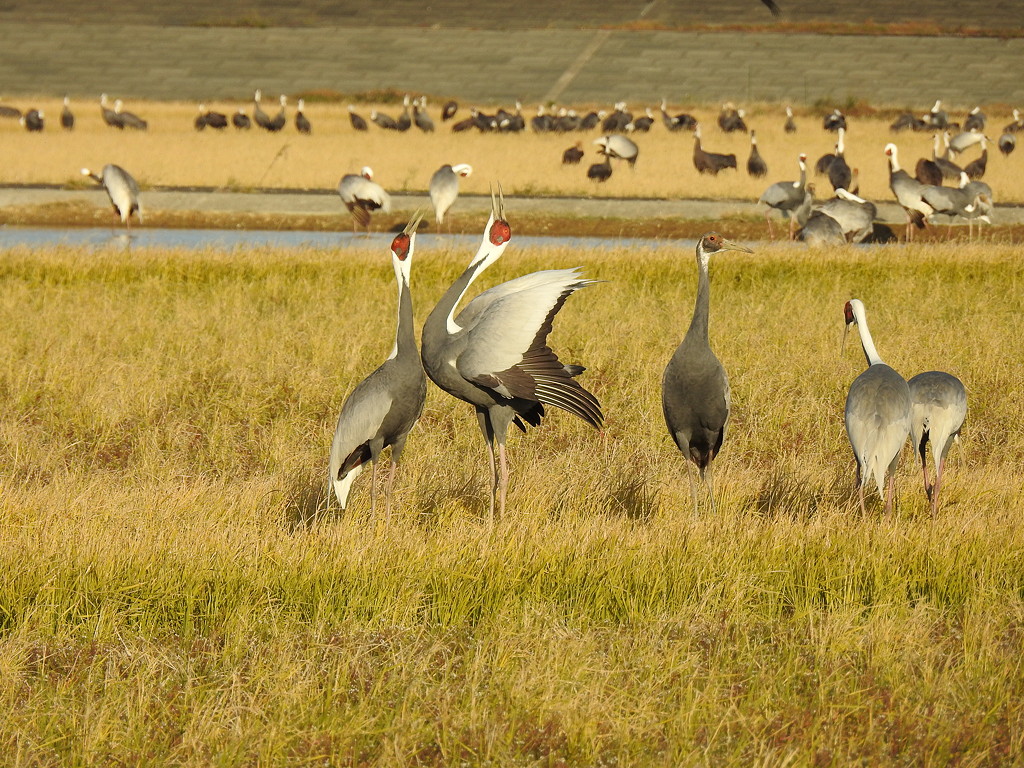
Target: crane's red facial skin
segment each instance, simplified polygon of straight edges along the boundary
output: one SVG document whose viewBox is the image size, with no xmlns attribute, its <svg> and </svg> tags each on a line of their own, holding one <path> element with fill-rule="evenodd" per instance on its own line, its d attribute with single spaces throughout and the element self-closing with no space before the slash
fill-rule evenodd
<svg viewBox="0 0 1024 768">
<path fill-rule="evenodd" d="M 400 261 L 404 261 L 408 258 L 411 241 L 410 235 L 403 232 L 396 236 L 393 241 L 391 248 L 392 252 Z"/>
<path fill-rule="evenodd" d="M 496 246 L 502 245 L 510 240 L 511 236 L 511 230 L 507 221 L 501 219 L 494 222 L 490 228 L 489 237 L 490 242 Z"/>
<path fill-rule="evenodd" d="M 852 324 L 855 320 L 851 303 L 848 301 L 845 305 L 844 309 L 845 321 L 847 325 Z"/>
</svg>

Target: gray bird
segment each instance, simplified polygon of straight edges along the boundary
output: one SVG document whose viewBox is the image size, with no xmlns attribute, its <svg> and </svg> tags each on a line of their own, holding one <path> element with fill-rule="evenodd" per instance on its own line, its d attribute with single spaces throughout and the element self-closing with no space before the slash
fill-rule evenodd
<svg viewBox="0 0 1024 768">
<path fill-rule="evenodd" d="M 846 302 L 844 310 L 845 318 L 844 342 L 850 326 L 856 322 L 868 367 L 852 383 L 846 400 L 845 411 L 846 430 L 857 463 L 857 485 L 862 513 L 865 513 L 864 486 L 870 477 L 874 480 L 880 497 L 885 498 L 885 513 L 891 512 L 894 492 L 894 472 L 911 427 L 911 400 L 909 387 L 903 377 L 882 361 L 878 354 L 869 331 L 863 304 L 857 298 Z M 886 470 L 889 474 L 887 490 L 883 493 Z"/>
<path fill-rule="evenodd" d="M 416 344 L 410 278 L 416 231 L 422 215 L 417 213 L 405 228 L 392 242 L 391 253 L 398 289 L 398 311 L 395 344 L 387 360 L 354 388 L 343 405 L 332 442 L 329 463 L 330 482 L 341 508 L 345 510 L 351 486 L 368 461 L 372 462 L 371 497 L 371 514 L 375 514 L 377 463 L 383 450 L 391 446 L 391 458 L 386 489 L 387 519 L 391 517 L 391 501 L 394 477 L 400 457 L 410 433 L 422 413 L 426 392 L 426 379 Z"/>
<path fill-rule="evenodd" d="M 119 216 L 122 222 L 130 231 L 130 221 L 132 212 L 137 212 L 140 224 L 143 220 L 143 212 L 139 198 L 139 188 L 135 179 L 125 170 L 118 165 L 108 164 L 103 167 L 101 174 L 95 174 L 87 168 L 81 168 L 82 175 L 89 177 L 103 186 L 113 207 L 115 215 Z"/>
<path fill-rule="evenodd" d="M 890 167 L 890 188 L 900 205 L 905 211 L 907 218 L 905 236 L 908 241 L 912 239 L 912 227 L 924 228 L 926 218 L 934 213 L 934 208 L 924 200 L 924 192 L 926 187 L 900 168 L 898 158 L 898 151 L 895 144 L 890 143 L 885 146 L 884 152 L 888 159 Z"/>
<path fill-rule="evenodd" d="M 60 119 L 61 125 L 64 130 L 74 130 L 75 119 L 74 115 L 70 107 L 69 96 L 64 96 L 63 101 L 63 105 Z"/>
<path fill-rule="evenodd" d="M 370 167 L 364 166 L 359 174 L 345 174 L 339 182 L 338 189 L 339 195 L 354 219 L 353 232 L 357 225 L 364 227 L 368 233 L 372 211 L 380 210 L 389 214 L 391 205 L 390 196 L 380 185 L 373 181 L 373 172 Z"/>
<path fill-rule="evenodd" d="M 1001 153 L 1005 156 L 1007 156 L 1013 152 L 1016 146 L 1016 139 L 1014 134 L 1010 132 L 1005 132 L 1000 137 L 998 141 L 998 146 Z"/>
<path fill-rule="evenodd" d="M 937 512 L 939 495 L 945 459 L 952 445 L 958 438 L 967 413 L 967 398 L 965 386 L 957 377 L 941 371 L 928 371 L 912 377 L 908 382 L 911 399 L 911 422 L 910 431 L 912 443 L 921 460 L 925 490 L 931 505 L 933 517 Z M 934 484 L 929 485 L 926 456 L 926 446 L 931 443 L 935 477 Z"/>
<path fill-rule="evenodd" d="M 131 112 L 123 110 L 123 101 L 119 99 L 114 101 L 114 112 L 120 124 L 119 127 L 135 130 L 148 130 L 148 122 Z"/>
<path fill-rule="evenodd" d="M 843 189 L 838 189 L 835 197 L 818 206 L 816 211 L 824 214 L 835 220 L 839 226 L 844 238 L 854 243 L 862 242 L 873 233 L 874 220 L 877 214 L 877 209 L 875 205 Z"/>
<path fill-rule="evenodd" d="M 845 245 L 846 241 L 842 228 L 836 220 L 819 209 L 812 212 L 798 235 L 798 239 L 812 246 Z"/>
<path fill-rule="evenodd" d="M 698 283 L 694 312 L 688 331 L 672 356 L 664 372 L 662 384 L 663 411 L 668 431 L 684 458 L 696 465 L 701 479 L 707 486 L 713 512 L 714 502 L 712 463 L 722 446 L 730 411 L 730 390 L 725 370 L 710 347 L 708 330 L 710 285 L 708 263 L 712 254 L 728 250 L 750 253 L 750 249 L 730 241 L 714 231 L 701 236 L 696 248 Z M 697 505 L 697 487 L 687 463 L 687 473 L 695 509 Z"/>
<path fill-rule="evenodd" d="M 791 107 L 787 105 L 786 110 L 787 119 L 784 124 L 784 131 L 787 133 L 795 133 L 797 130 L 797 126 L 795 122 L 793 112 Z"/>
<path fill-rule="evenodd" d="M 507 430 L 512 423 L 525 431 L 525 425 L 539 426 L 545 405 L 558 406 L 599 429 L 604 419 L 597 399 L 573 379 L 584 370 L 581 366 L 564 365 L 546 343 L 555 316 L 570 295 L 593 282 L 582 278 L 578 269 L 546 270 L 525 275 L 496 286 L 475 297 L 457 317 L 454 311 L 473 281 L 502 255 L 511 237 L 511 229 L 504 217 L 504 203 L 499 190 L 499 197 L 492 196 L 492 209 L 479 250 L 461 276 L 452 285 L 431 312 L 422 330 L 422 360 L 429 379 L 449 394 L 473 405 L 488 451 L 491 482 L 490 519 L 494 519 L 496 501 L 499 515 L 504 514 L 508 475 L 505 447 Z M 495 462 L 495 442 L 498 447 L 498 466 Z"/>
<path fill-rule="evenodd" d="M 459 190 L 459 179 L 467 177 L 472 173 L 472 167 L 467 164 L 459 164 L 455 165 L 445 164 L 432 175 L 429 184 L 429 195 L 435 211 L 435 215 L 438 228 L 440 227 L 446 213 L 454 203 L 458 196 Z"/>
<path fill-rule="evenodd" d="M 800 169 L 800 179 L 796 181 L 785 181 L 777 182 L 768 187 L 757 202 L 766 204 L 765 217 L 768 226 L 770 238 L 774 239 L 774 234 L 770 216 L 771 209 L 779 210 L 784 216 L 790 220 L 789 229 L 789 238 L 793 240 L 795 229 L 797 224 L 803 225 L 810 213 L 810 204 L 814 197 L 809 193 L 806 178 L 806 155 L 802 153 L 797 157 Z"/>
<path fill-rule="evenodd" d="M 759 178 L 764 176 L 768 173 L 768 168 L 766 163 L 760 154 L 757 146 L 756 131 L 750 130 L 750 153 L 747 162 L 747 166 L 748 176 Z"/>
<path fill-rule="evenodd" d="M 297 132 L 304 134 L 311 134 L 311 124 L 308 118 L 304 113 L 304 100 L 300 98 L 297 104 L 297 110 L 294 118 L 294 122 Z"/>
</svg>

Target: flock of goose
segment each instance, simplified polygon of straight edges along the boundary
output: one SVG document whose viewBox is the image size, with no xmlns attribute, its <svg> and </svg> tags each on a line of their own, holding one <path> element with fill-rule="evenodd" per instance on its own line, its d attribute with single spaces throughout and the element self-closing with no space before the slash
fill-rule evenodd
<svg viewBox="0 0 1024 768">
<path fill-rule="evenodd" d="M 356 386 L 343 404 L 330 449 L 329 480 L 341 509 L 346 509 L 353 483 L 369 462 L 372 469 L 370 515 L 376 512 L 377 464 L 384 449 L 392 448 L 385 496 L 389 519 L 394 476 L 405 444 L 424 407 L 428 378 L 443 391 L 473 406 L 488 452 L 491 520 L 504 513 L 509 477 L 505 446 L 508 428 L 539 425 L 547 406 L 559 407 L 599 429 L 604 417 L 597 398 L 576 381 L 586 368 L 562 362 L 546 342 L 555 317 L 571 294 L 594 283 L 581 275 L 579 268 L 545 270 L 518 277 L 478 294 L 456 315 L 456 310 L 474 281 L 502 256 L 512 237 L 499 186 L 480 246 L 463 273 L 443 295 L 422 326 L 422 349 L 416 347 L 409 277 L 420 213 L 393 239 L 390 250 L 398 289 L 397 327 L 394 348 L 385 362 Z M 857 488 L 863 513 L 865 485 L 873 479 L 888 511 L 893 507 L 893 472 L 909 435 L 921 461 L 925 491 L 936 514 L 945 458 L 966 417 L 966 390 L 957 377 L 933 370 L 906 381 L 880 359 L 870 336 L 862 303 L 854 298 L 845 305 L 847 327 L 856 322 L 869 367 L 851 384 L 845 407 L 846 430 L 857 462 Z M 730 391 L 727 374 L 710 347 L 708 328 L 710 297 L 709 262 L 712 255 L 731 250 L 751 253 L 749 249 L 710 231 L 697 242 L 698 289 L 691 323 L 686 334 L 668 362 L 662 380 L 663 413 L 668 432 L 685 459 L 694 507 L 698 507 L 698 486 L 688 465 L 694 464 L 715 510 L 712 465 L 724 442 L 730 411 Z M 936 478 L 929 483 L 926 452 L 930 442 Z M 888 490 L 883 490 L 886 470 L 889 474 Z"/>
</svg>

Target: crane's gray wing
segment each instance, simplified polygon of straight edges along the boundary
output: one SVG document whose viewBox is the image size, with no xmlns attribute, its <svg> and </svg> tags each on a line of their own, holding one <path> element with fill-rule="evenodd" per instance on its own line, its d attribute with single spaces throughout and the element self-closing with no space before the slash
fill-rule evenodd
<svg viewBox="0 0 1024 768">
<path fill-rule="evenodd" d="M 353 454 L 357 449 L 376 435 L 390 410 L 394 398 L 388 389 L 377 386 L 379 379 L 375 371 L 355 388 L 346 400 L 342 408 L 333 438 L 330 456 L 330 470 L 332 478 L 337 479 L 339 472 L 348 471 L 352 466 L 365 462 L 369 457 L 368 450 L 365 455 L 357 456 Z"/>
</svg>

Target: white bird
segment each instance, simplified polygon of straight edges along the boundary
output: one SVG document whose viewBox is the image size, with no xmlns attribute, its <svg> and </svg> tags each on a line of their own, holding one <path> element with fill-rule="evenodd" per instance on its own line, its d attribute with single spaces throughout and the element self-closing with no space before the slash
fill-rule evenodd
<svg viewBox="0 0 1024 768">
<path fill-rule="evenodd" d="M 505 448 L 507 429 L 513 423 L 525 431 L 525 424 L 539 426 L 546 405 L 558 406 L 599 429 L 603 418 L 597 399 L 574 380 L 584 370 L 581 366 L 564 365 L 546 343 L 555 316 L 570 295 L 593 282 L 580 277 L 578 269 L 547 270 L 528 274 L 494 287 L 474 298 L 456 318 L 455 309 L 474 280 L 501 256 L 511 237 L 511 228 L 505 219 L 499 186 L 499 198 L 492 197 L 492 209 L 479 250 L 461 276 L 451 286 L 430 314 L 422 330 L 422 360 L 428 377 L 444 391 L 474 406 L 488 450 L 491 483 L 490 516 L 494 520 L 496 500 L 499 516 L 504 513 L 508 476 Z M 498 467 L 495 462 L 495 442 L 498 447 Z"/>
<path fill-rule="evenodd" d="M 911 423 L 910 430 L 912 443 L 921 460 L 926 496 L 930 499 L 933 517 L 937 512 L 939 492 L 941 486 L 945 458 L 952 445 L 958 438 L 967 413 L 967 399 L 965 386 L 956 376 L 940 371 L 928 371 L 912 377 L 908 383 L 911 399 Z M 935 483 L 929 486 L 926 457 L 926 447 L 929 442 L 932 447 L 932 455 L 935 471 Z"/>
<path fill-rule="evenodd" d="M 343 405 L 332 442 L 329 464 L 329 478 L 341 508 L 345 510 L 351 486 L 368 461 L 372 462 L 371 514 L 375 513 L 377 462 L 383 450 L 391 446 L 391 458 L 386 491 L 387 516 L 390 520 L 393 481 L 399 460 L 409 434 L 420 416 L 425 402 L 426 380 L 416 343 L 410 284 L 410 274 L 417 227 L 422 217 L 419 213 L 392 242 L 391 252 L 398 290 L 398 314 L 394 348 L 385 362 L 355 387 Z"/>
<path fill-rule="evenodd" d="M 440 227 L 446 213 L 454 203 L 458 196 L 459 190 L 459 179 L 467 177 L 472 173 L 472 167 L 467 164 L 459 164 L 455 165 L 445 164 L 432 175 L 429 185 L 429 195 L 435 211 L 437 225 Z"/>
<path fill-rule="evenodd" d="M 856 322 L 868 367 L 852 383 L 846 400 L 845 411 L 846 430 L 857 462 L 857 483 L 862 514 L 865 512 L 864 487 L 869 478 L 874 480 L 880 497 L 885 498 L 885 509 L 888 514 L 892 508 L 894 489 L 894 472 L 911 427 L 911 399 L 909 387 L 903 377 L 882 361 L 877 352 L 868 328 L 864 307 L 861 301 L 854 299 L 846 302 L 844 340 L 850 325 Z M 888 487 L 883 495 L 883 490 L 886 470 L 889 474 Z"/>
<path fill-rule="evenodd" d="M 613 134 L 604 136 L 594 140 L 593 144 L 600 146 L 608 157 L 626 160 L 632 168 L 635 164 L 638 156 L 638 146 L 630 139 L 620 134 Z"/>
<path fill-rule="evenodd" d="M 89 177 L 103 186 L 113 207 L 115 215 L 120 217 L 121 221 L 130 231 L 130 220 L 132 212 L 137 212 L 140 224 L 143 220 L 143 212 L 139 198 L 139 188 L 135 179 L 125 170 L 118 165 L 106 164 L 100 174 L 95 174 L 87 168 L 81 168 L 82 175 Z"/>
<path fill-rule="evenodd" d="M 343 202 L 354 217 L 353 232 L 357 224 L 369 231 L 370 216 L 373 211 L 380 210 L 385 213 L 389 213 L 391 208 L 390 196 L 380 185 L 373 181 L 373 172 L 370 167 L 364 166 L 359 174 L 347 174 L 343 176 L 338 185 L 338 192 Z"/>
</svg>

